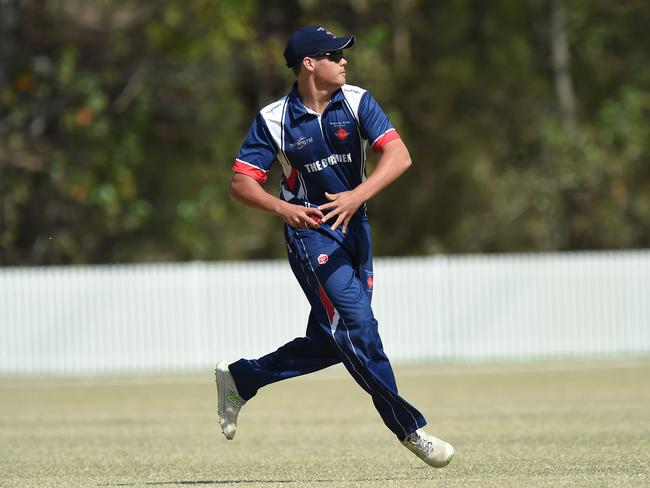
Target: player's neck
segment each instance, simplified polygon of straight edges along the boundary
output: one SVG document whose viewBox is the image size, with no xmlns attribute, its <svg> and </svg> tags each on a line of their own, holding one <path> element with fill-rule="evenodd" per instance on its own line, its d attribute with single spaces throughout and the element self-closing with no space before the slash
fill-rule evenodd
<svg viewBox="0 0 650 488">
<path fill-rule="evenodd" d="M 339 87 L 335 85 L 317 85 L 313 78 L 307 78 L 303 79 L 299 79 L 297 85 L 298 93 L 304 105 L 308 108 L 318 113 L 322 114 L 328 105 L 334 93 Z"/>
</svg>

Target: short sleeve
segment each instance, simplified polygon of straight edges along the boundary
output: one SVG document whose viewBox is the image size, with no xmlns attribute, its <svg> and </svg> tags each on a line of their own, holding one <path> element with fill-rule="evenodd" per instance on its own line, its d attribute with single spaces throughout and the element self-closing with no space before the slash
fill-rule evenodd
<svg viewBox="0 0 650 488">
<path fill-rule="evenodd" d="M 276 157 L 277 151 L 272 141 L 268 128 L 264 119 L 261 114 L 257 115 L 245 139 L 232 168 L 234 172 L 246 174 L 261 182 L 266 181 L 270 169 Z"/>
<path fill-rule="evenodd" d="M 362 136 L 370 142 L 372 148 L 375 153 L 379 152 L 385 144 L 400 137 L 387 116 L 383 111 L 375 99 L 369 92 L 365 92 L 361 99 L 358 112 L 359 120 Z"/>
</svg>

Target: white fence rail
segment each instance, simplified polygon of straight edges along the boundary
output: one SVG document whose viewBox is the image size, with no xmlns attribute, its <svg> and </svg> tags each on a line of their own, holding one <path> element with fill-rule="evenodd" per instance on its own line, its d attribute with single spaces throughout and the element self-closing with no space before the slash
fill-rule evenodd
<svg viewBox="0 0 650 488">
<path fill-rule="evenodd" d="M 304 332 L 309 306 L 285 261 L 241 263 L 200 263 L 122 266 L 28 268 L 0 268 L 0 374 L 78 374 L 129 371 L 187 370 L 210 367 L 217 358 L 255 357 L 274 349 Z M 495 360 L 582 356 L 650 355 L 650 251 L 626 252 L 376 259 L 374 307 L 387 354 L 395 361 L 446 360 Z"/>
</svg>

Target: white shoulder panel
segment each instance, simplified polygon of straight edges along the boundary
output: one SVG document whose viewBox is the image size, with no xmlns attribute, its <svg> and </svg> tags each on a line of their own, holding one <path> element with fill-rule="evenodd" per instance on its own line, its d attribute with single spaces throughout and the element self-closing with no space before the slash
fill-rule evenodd
<svg viewBox="0 0 650 488">
<path fill-rule="evenodd" d="M 359 120 L 358 111 L 359 113 L 359 107 L 363 94 L 366 93 L 366 90 L 360 87 L 346 84 L 347 85 L 343 85 L 342 90 L 349 105 L 357 121 Z"/>
<path fill-rule="evenodd" d="M 283 123 L 283 117 L 285 110 L 285 103 L 287 98 L 286 96 L 281 99 L 270 104 L 264 107 L 260 112 L 272 136 L 277 148 L 283 151 L 282 133 Z"/>
<path fill-rule="evenodd" d="M 284 176 L 288 178 L 291 172 L 291 167 L 284 151 L 284 121 L 287 105 L 288 97 L 286 96 L 281 99 L 266 106 L 259 112 L 265 121 L 275 144 L 278 149 L 277 158 L 281 164 Z"/>
</svg>

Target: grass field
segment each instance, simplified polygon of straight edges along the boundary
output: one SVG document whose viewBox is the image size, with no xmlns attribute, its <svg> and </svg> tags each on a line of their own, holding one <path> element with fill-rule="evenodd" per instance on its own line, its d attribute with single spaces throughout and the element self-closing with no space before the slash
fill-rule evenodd
<svg viewBox="0 0 650 488">
<path fill-rule="evenodd" d="M 0 487 L 172 487 L 176 486 L 255 487 L 318 487 L 521 486 L 650 487 L 650 360 L 627 362 L 586 362 L 464 366 L 428 365 L 396 368 L 401 393 L 424 412 L 431 432 L 455 444 L 456 456 L 451 466 L 437 471 L 428 467 L 398 443 L 381 422 L 366 394 L 339 368 L 269 386 L 243 408 L 235 441 L 225 441 L 216 422 L 215 393 L 211 371 L 193 376 L 81 379 L 0 379 Z"/>
</svg>

